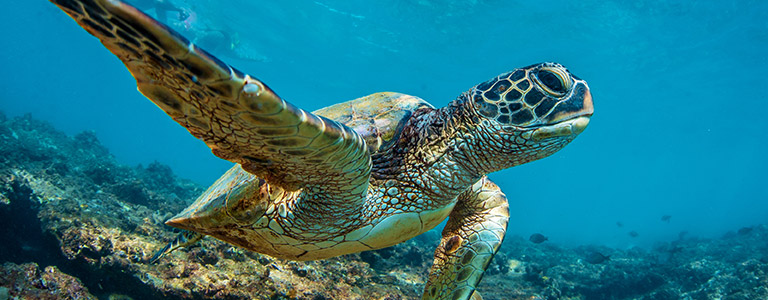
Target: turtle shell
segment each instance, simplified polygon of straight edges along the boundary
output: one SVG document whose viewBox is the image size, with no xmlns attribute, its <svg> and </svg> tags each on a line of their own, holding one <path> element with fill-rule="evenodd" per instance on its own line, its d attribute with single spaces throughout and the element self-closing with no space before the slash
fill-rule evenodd
<svg viewBox="0 0 768 300">
<path fill-rule="evenodd" d="M 312 113 L 334 120 L 343 124 L 356 131 L 366 142 L 370 154 L 374 154 L 394 140 L 399 134 L 405 123 L 415 110 L 422 108 L 434 108 L 429 103 L 418 97 L 392 92 L 380 92 L 317 110 Z"/>
</svg>

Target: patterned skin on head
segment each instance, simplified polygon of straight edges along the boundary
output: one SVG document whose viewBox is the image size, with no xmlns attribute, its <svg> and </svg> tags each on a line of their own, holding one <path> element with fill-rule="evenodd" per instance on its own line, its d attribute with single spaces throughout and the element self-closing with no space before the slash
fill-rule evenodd
<svg viewBox="0 0 768 300">
<path fill-rule="evenodd" d="M 563 115 L 591 114 L 592 110 L 592 105 L 586 82 L 574 76 L 560 64 L 552 63 L 543 63 L 522 68 L 500 75 L 495 78 L 478 85 L 468 92 L 479 114 L 502 124 L 520 127 L 531 127 L 553 123 L 563 120 Z"/>
</svg>

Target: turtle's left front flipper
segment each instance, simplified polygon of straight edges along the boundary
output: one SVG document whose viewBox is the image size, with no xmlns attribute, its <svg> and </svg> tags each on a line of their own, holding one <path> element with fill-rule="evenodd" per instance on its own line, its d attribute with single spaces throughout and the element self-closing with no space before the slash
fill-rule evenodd
<svg viewBox="0 0 768 300">
<path fill-rule="evenodd" d="M 308 112 L 282 99 L 263 82 L 228 65 L 189 41 L 176 32 L 133 7 L 118 0 L 49 0 L 61 8 L 90 33 L 95 36 L 124 63 L 136 80 L 139 90 L 178 123 L 188 129 L 191 134 L 205 142 L 217 156 L 242 165 L 243 170 L 287 191 L 295 191 L 305 188 L 319 199 L 332 199 L 341 205 L 360 205 L 367 190 L 371 164 L 370 154 L 362 137 L 344 124 Z"/>
<path fill-rule="evenodd" d="M 501 244 L 505 235 L 509 217 L 509 211 L 507 199 L 496 184 L 490 181 L 487 177 L 484 177 L 460 195 L 443 232 L 440 244 L 436 250 L 434 262 L 423 295 L 423 299 L 451 299 L 455 300 L 482 299 L 475 290 L 485 271 Z"/>
</svg>

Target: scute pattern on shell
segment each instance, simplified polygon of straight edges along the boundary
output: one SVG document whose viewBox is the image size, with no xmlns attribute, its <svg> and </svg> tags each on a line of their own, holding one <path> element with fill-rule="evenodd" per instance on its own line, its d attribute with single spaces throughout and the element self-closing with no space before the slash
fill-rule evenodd
<svg viewBox="0 0 768 300">
<path fill-rule="evenodd" d="M 374 154 L 379 151 L 381 147 L 390 143 L 398 136 L 403 126 L 415 110 L 422 108 L 433 108 L 433 106 L 420 98 L 404 94 L 388 92 L 382 92 L 334 105 L 314 111 L 313 113 L 339 122 L 355 130 L 366 142 L 370 153 Z"/>
</svg>

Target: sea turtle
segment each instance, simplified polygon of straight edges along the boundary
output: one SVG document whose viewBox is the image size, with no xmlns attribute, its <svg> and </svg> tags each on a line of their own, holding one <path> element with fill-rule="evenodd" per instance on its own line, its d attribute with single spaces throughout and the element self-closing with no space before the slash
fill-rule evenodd
<svg viewBox="0 0 768 300">
<path fill-rule="evenodd" d="M 177 33 L 133 7 L 116 0 L 51 0 L 122 60 L 137 81 L 139 90 L 193 135 L 205 142 L 216 156 L 237 163 L 190 206 L 166 224 L 198 234 L 184 234 L 181 244 L 208 235 L 241 247 L 278 258 L 297 260 L 315 260 L 395 245 L 433 228 L 448 216 L 423 295 L 423 299 L 457 299 L 480 298 L 475 289 L 505 235 L 509 215 L 507 198 L 486 174 L 542 158 L 561 149 L 585 129 L 594 110 L 588 84 L 557 63 L 542 63 L 512 70 L 473 87 L 443 108 L 435 108 L 421 98 L 392 92 L 377 93 L 309 113 L 278 97 L 266 84 L 226 64 L 196 46 Z"/>
</svg>

